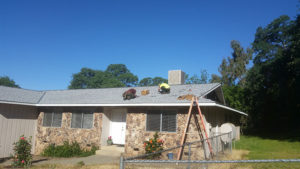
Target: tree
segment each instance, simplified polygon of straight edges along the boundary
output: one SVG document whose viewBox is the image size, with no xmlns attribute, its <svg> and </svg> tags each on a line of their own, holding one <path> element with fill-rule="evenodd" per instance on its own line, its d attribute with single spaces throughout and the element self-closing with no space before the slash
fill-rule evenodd
<svg viewBox="0 0 300 169">
<path fill-rule="evenodd" d="M 1 85 L 4 86 L 13 87 L 20 88 L 19 85 L 16 84 L 14 80 L 10 79 L 8 76 L 4 76 L 0 77 L 0 87 Z"/>
<path fill-rule="evenodd" d="M 143 78 L 139 83 L 139 86 L 153 86 L 158 85 L 162 83 L 167 83 L 168 81 L 168 80 L 161 77 L 155 77 L 153 78 L 149 77 L 145 77 L 147 78 Z"/>
<path fill-rule="evenodd" d="M 127 69 L 126 65 L 122 64 L 111 64 L 107 67 L 106 72 L 111 73 L 114 77 L 118 77 L 123 74 L 129 73 L 131 72 Z"/>
<path fill-rule="evenodd" d="M 92 88 L 91 85 L 92 85 L 91 81 L 93 77 L 94 78 L 97 71 L 92 69 L 86 68 L 82 68 L 80 72 L 76 74 L 73 74 L 73 79 L 71 81 L 71 85 L 70 83 L 69 89 L 77 89 Z"/>
<path fill-rule="evenodd" d="M 215 74 L 212 74 L 211 76 L 210 83 L 222 83 L 222 81 L 221 77 Z"/>
<path fill-rule="evenodd" d="M 206 70 L 201 70 L 200 74 L 200 78 L 197 74 L 192 75 L 194 76 L 189 77 L 189 76 L 187 73 L 185 76 L 185 83 L 188 84 L 204 84 L 208 83 L 208 74 Z"/>
<path fill-rule="evenodd" d="M 126 85 L 123 83 L 118 79 L 111 74 L 106 72 L 100 71 L 96 71 L 95 75 L 90 81 L 89 89 L 90 88 L 101 88 L 118 87 L 123 87 Z"/>
<path fill-rule="evenodd" d="M 153 83 L 153 79 L 150 77 L 145 77 L 147 78 L 143 78 L 139 83 L 139 86 L 151 86 Z"/>
<path fill-rule="evenodd" d="M 134 85 L 137 81 L 137 76 L 133 75 L 126 67 L 125 65 L 121 64 L 110 64 L 106 70 L 107 71 L 96 70 L 88 68 L 82 68 L 80 72 L 75 74 L 73 74 L 73 79 L 72 79 L 70 84 L 69 89 L 73 89 L 92 88 L 100 88 L 117 87 L 121 87 Z"/>
<path fill-rule="evenodd" d="M 287 48 L 291 41 L 291 36 L 290 31 L 292 22 L 288 16 L 287 15 L 283 15 L 273 21 L 264 28 L 260 27 L 257 28 L 255 36 L 255 39 L 252 45 L 253 50 L 255 51 L 256 57 L 254 58 L 254 62 L 255 64 L 262 63 L 271 59 L 282 56 L 282 54 L 283 50 L 287 49 Z"/>
<path fill-rule="evenodd" d="M 233 40 L 232 42 L 231 40 L 231 48 L 233 49 L 232 56 L 233 57 L 228 57 L 223 59 L 221 64 L 218 70 L 220 72 L 221 76 L 219 79 L 216 74 L 212 79 L 215 80 L 221 79 L 221 82 L 226 85 L 230 86 L 238 84 L 238 83 L 242 85 L 246 82 L 245 81 L 244 79 L 247 71 L 247 66 L 252 58 L 252 50 L 249 48 L 246 49 L 246 52 L 243 48 L 238 41 Z"/>
<path fill-rule="evenodd" d="M 245 103 L 249 112 L 250 125 L 254 129 L 262 128 L 272 130 L 287 130 L 300 128 L 297 124 L 298 119 L 300 118 L 299 112 L 299 55 L 299 36 L 300 32 L 299 15 L 297 18 L 296 22 L 291 20 L 288 16 L 280 16 L 265 27 L 259 27 L 256 32 L 254 41 L 252 45 L 255 55 L 253 67 L 249 71 L 246 77 L 245 90 L 246 99 Z"/>
<path fill-rule="evenodd" d="M 168 80 L 161 77 L 154 77 L 152 81 L 153 81 L 152 84 L 153 86 L 158 85 L 162 83 L 168 83 Z"/>
<path fill-rule="evenodd" d="M 115 77 L 123 83 L 124 85 L 129 86 L 135 86 L 138 82 L 138 78 L 137 76 L 132 74 L 129 69 L 127 69 L 126 65 L 122 64 L 110 64 L 107 68 L 105 72 L 109 73 L 114 77 Z"/>
<path fill-rule="evenodd" d="M 231 43 L 231 47 L 233 51 L 231 55 L 231 57 L 228 57 L 223 59 L 221 64 L 218 69 L 218 70 L 221 75 L 221 76 L 215 75 L 217 74 L 212 74 L 210 82 L 215 83 L 221 83 L 223 84 L 222 88 L 224 93 L 224 98 L 227 105 L 231 107 L 242 111 L 246 111 L 247 110 L 244 105 L 244 92 L 245 78 L 247 71 L 247 66 L 252 58 L 253 51 L 249 48 L 248 47 L 245 51 L 244 49 L 237 40 L 232 40 Z"/>
</svg>

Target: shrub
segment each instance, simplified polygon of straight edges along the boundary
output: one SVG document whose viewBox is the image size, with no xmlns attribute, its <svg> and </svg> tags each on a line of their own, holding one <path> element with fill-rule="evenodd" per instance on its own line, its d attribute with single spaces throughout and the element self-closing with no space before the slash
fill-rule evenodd
<svg viewBox="0 0 300 169">
<path fill-rule="evenodd" d="M 153 137 L 154 138 L 149 139 L 149 141 L 145 141 L 144 144 L 146 154 L 148 154 L 156 152 L 163 150 L 163 140 L 159 139 L 158 138 L 158 133 L 156 132 Z M 152 158 L 157 158 L 161 156 L 161 153 L 156 153 L 158 154 L 155 154 L 147 156 L 147 158 L 154 159 Z"/>
<path fill-rule="evenodd" d="M 27 138 L 22 135 L 17 142 L 14 143 L 14 147 L 13 150 L 14 150 L 12 166 L 19 167 L 27 167 L 31 165 L 32 156 L 31 153 L 31 146 L 32 148 L 31 141 L 31 137 Z"/>
<path fill-rule="evenodd" d="M 75 142 L 72 142 L 70 145 L 69 142 L 65 141 L 63 145 L 60 145 L 56 146 L 55 144 L 51 144 L 47 147 L 44 150 L 42 154 L 43 156 L 54 157 L 70 157 L 79 156 L 83 157 L 87 156 L 94 155 L 97 149 L 99 149 L 95 146 L 92 146 L 91 150 L 90 151 L 81 149 L 79 143 Z"/>
</svg>

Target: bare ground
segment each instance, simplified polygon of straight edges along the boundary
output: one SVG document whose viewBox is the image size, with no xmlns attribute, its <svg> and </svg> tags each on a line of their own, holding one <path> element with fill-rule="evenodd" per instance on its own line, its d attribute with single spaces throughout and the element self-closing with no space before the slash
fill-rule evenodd
<svg viewBox="0 0 300 169">
<path fill-rule="evenodd" d="M 57 163 L 56 164 L 54 160 L 53 163 L 47 163 L 43 164 L 39 163 L 37 164 L 33 164 L 32 169 L 118 169 L 119 167 L 119 163 L 118 161 L 109 163 L 95 164 L 84 163 L 83 165 L 79 160 L 75 165 L 74 161 L 68 164 L 69 159 L 65 159 L 65 163 L 63 164 Z M 167 169 L 175 169 L 186 168 L 188 164 L 177 164 L 179 165 L 173 164 L 126 164 L 126 169 L 158 169 L 162 168 Z M 229 169 L 236 168 L 249 169 L 246 167 L 237 167 L 237 165 L 233 164 L 212 164 L 206 165 L 198 164 L 194 164 L 190 166 L 192 167 L 190 168 L 208 167 L 210 169 Z M 248 153 L 248 151 L 242 150 L 233 150 L 232 154 L 223 157 L 219 159 L 222 160 L 238 160 L 245 159 L 245 157 Z M 10 166 L 3 166 L 2 164 L 2 168 L 6 168 Z M 1 165 L 0 163 L 0 167 L 1 169 Z"/>
</svg>

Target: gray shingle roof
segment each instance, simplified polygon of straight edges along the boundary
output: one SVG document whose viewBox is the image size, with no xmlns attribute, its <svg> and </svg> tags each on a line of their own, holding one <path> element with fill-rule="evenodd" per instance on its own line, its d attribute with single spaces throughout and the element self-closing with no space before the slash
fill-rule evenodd
<svg viewBox="0 0 300 169">
<path fill-rule="evenodd" d="M 90 89 L 82 89 L 64 90 L 42 91 L 33 91 L 21 89 L 2 87 L 0 89 L 0 100 L 18 102 L 26 103 L 47 104 L 126 104 L 159 103 L 188 103 L 191 101 L 185 100 L 177 100 L 177 97 L 182 95 L 189 94 L 193 94 L 197 96 L 203 96 L 220 85 L 221 84 L 215 83 L 209 84 L 203 84 L 181 85 L 175 85 L 171 86 L 171 90 L 170 94 L 158 94 L 158 86 L 142 87 L 134 87 L 137 91 L 138 97 L 134 99 L 128 100 L 123 100 L 122 93 L 130 88 L 112 88 Z M 208 99 L 200 98 L 199 101 L 201 103 L 205 103 L 214 102 Z M 150 94 L 143 96 L 141 95 L 141 91 L 146 89 L 149 90 Z"/>
<path fill-rule="evenodd" d="M 38 91 L 28 90 L 17 88 L 8 87 L 4 86 L 0 86 L 0 101 L 10 102 L 23 103 L 34 104 L 38 103 L 38 102 L 43 95 L 45 93 L 42 91 Z"/>
</svg>

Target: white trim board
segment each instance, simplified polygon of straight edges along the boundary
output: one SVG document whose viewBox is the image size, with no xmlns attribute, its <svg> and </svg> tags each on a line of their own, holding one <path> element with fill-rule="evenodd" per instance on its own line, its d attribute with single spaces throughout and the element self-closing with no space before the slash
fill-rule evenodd
<svg viewBox="0 0 300 169">
<path fill-rule="evenodd" d="M 190 106 L 190 103 L 149 103 L 131 104 L 30 104 L 24 103 L 10 102 L 6 102 L 0 101 L 0 103 L 11 104 L 26 105 L 30 106 L 45 107 L 142 107 L 151 106 L 155 107 L 164 106 L 173 106 L 177 107 L 184 106 L 182 107 L 189 106 Z M 229 110 L 244 115 L 248 116 L 247 114 L 241 111 L 219 104 L 215 103 L 199 103 L 199 106 L 214 106 Z"/>
</svg>

